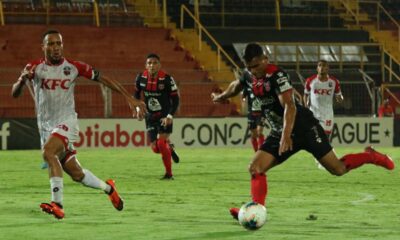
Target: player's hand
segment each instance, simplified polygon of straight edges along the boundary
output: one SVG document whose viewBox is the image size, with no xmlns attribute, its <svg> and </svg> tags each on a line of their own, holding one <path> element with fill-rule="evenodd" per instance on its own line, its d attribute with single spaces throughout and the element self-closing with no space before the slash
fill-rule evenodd
<svg viewBox="0 0 400 240">
<path fill-rule="evenodd" d="M 34 72 L 36 68 L 37 65 L 33 65 L 33 66 L 29 68 L 28 66 L 21 71 L 21 74 L 19 78 L 21 82 L 22 80 L 24 83 L 28 80 L 33 78 Z"/>
<path fill-rule="evenodd" d="M 163 118 L 159 121 L 161 121 L 161 126 L 165 126 L 165 127 L 172 124 L 173 120 L 174 119 L 166 117 L 164 118 Z"/>
<path fill-rule="evenodd" d="M 146 106 L 144 102 L 136 99 L 132 97 L 129 97 L 128 100 L 128 102 L 133 114 L 133 117 L 138 119 L 139 121 L 143 120 L 144 117 L 147 112 Z"/>
<path fill-rule="evenodd" d="M 279 155 L 281 155 L 285 152 L 293 150 L 293 144 L 291 136 L 286 136 L 282 134 L 282 136 L 280 142 L 279 151 Z"/>
<path fill-rule="evenodd" d="M 223 101 L 224 99 L 220 96 L 222 95 L 214 92 L 212 93 L 211 94 L 211 98 L 214 103 L 219 103 Z"/>
</svg>

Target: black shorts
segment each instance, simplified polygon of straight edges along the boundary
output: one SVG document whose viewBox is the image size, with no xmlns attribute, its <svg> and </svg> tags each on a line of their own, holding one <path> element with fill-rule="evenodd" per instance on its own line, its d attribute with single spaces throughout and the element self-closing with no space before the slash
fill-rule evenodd
<svg viewBox="0 0 400 240">
<path fill-rule="evenodd" d="M 275 135 L 269 135 L 263 144 L 260 149 L 273 155 L 279 162 L 283 162 L 291 156 L 297 152 L 301 150 L 305 150 L 312 154 L 316 159 L 320 159 L 333 149 L 323 129 L 319 124 L 306 127 L 304 130 L 292 134 L 293 146 L 293 150 L 285 152 L 279 156 L 280 137 L 278 137 Z"/>
<path fill-rule="evenodd" d="M 153 142 L 157 140 L 157 137 L 159 133 L 161 134 L 163 133 L 168 134 L 172 134 L 173 124 L 166 126 L 161 126 L 161 119 L 157 118 L 158 119 L 150 119 L 152 120 L 147 119 L 145 120 L 146 124 L 146 129 L 151 142 Z"/>
<path fill-rule="evenodd" d="M 251 112 L 249 112 L 247 116 L 248 123 L 249 129 L 256 129 L 258 125 L 259 126 L 264 126 L 262 115 L 261 113 L 259 114 L 255 114 Z"/>
</svg>

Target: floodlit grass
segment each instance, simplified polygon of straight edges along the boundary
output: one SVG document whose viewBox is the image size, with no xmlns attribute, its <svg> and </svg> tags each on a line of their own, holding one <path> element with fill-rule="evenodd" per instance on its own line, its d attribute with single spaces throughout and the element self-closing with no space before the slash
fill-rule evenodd
<svg viewBox="0 0 400 240">
<path fill-rule="evenodd" d="M 253 154 L 251 149 L 230 148 L 224 149 L 178 149 L 182 162 L 174 165 L 175 181 L 159 181 L 164 172 L 160 156 L 152 153 L 150 149 L 129 150 L 123 149 L 91 150 L 80 150 L 78 156 L 83 166 L 89 169 L 102 179 L 112 178 L 116 180 L 118 189 L 125 200 L 125 209 L 121 212 L 114 210 L 106 195 L 100 191 L 83 187 L 65 176 L 64 203 L 66 218 L 60 221 L 40 211 L 39 204 L 50 199 L 49 184 L 47 171 L 39 168 L 41 161 L 40 151 L 0 151 L 0 239 L 82 239 L 86 240 L 113 239 L 163 239 L 167 240 L 216 239 L 348 239 L 399 239 L 400 233 L 400 162 L 400 150 L 395 148 L 385 148 L 380 150 L 391 154 L 398 164 L 398 168 L 391 172 L 371 165 L 365 166 L 342 177 L 331 176 L 325 171 L 317 169 L 313 159 L 307 152 L 301 152 L 268 173 L 269 191 L 267 201 L 268 221 L 264 227 L 257 231 L 247 231 L 229 216 L 228 209 L 250 200 L 247 166 Z M 338 155 L 362 150 L 362 149 L 337 149 Z M 317 216 L 317 220 L 306 220 L 310 214 Z"/>
</svg>

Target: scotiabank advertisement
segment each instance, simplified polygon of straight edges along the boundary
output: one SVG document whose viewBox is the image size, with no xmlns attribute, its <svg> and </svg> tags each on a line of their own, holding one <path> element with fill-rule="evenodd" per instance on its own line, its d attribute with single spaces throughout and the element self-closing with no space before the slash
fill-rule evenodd
<svg viewBox="0 0 400 240">
<path fill-rule="evenodd" d="M 247 126 L 247 119 L 244 117 L 236 118 L 180 118 L 174 119 L 173 132 L 170 138 L 175 145 L 181 147 L 251 147 L 250 138 L 250 132 Z M 147 147 L 150 143 L 146 131 L 144 121 L 139 121 L 132 119 L 79 119 L 80 131 L 80 139 L 74 144 L 79 148 L 104 148 L 127 147 L 131 148 L 142 147 Z M 393 139 L 400 134 L 394 132 L 393 118 L 343 118 L 337 117 L 335 120 L 331 136 L 331 140 L 334 147 L 348 146 L 361 147 L 368 145 L 381 146 L 393 146 Z M 40 142 L 35 119 L 0 119 L 0 150 L 17 149 L 40 149 Z M 264 135 L 268 135 L 269 131 L 269 126 L 264 127 Z"/>
</svg>

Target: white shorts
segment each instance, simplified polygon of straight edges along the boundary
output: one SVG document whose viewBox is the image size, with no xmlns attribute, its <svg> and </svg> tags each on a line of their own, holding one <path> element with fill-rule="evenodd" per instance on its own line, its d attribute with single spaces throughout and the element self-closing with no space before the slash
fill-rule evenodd
<svg viewBox="0 0 400 240">
<path fill-rule="evenodd" d="M 41 142 L 41 146 L 43 150 L 44 145 L 50 136 L 51 135 L 57 137 L 63 141 L 65 151 L 65 155 L 69 155 L 69 158 L 76 154 L 76 150 L 74 148 L 73 143 L 79 140 L 79 128 L 77 119 L 71 119 L 62 122 L 56 125 L 51 131 L 41 130 L 40 132 Z"/>
<path fill-rule="evenodd" d="M 319 122 L 322 127 L 324 130 L 326 134 L 330 134 L 332 132 L 333 126 L 334 123 L 333 118 L 331 119 L 319 119 Z"/>
</svg>

